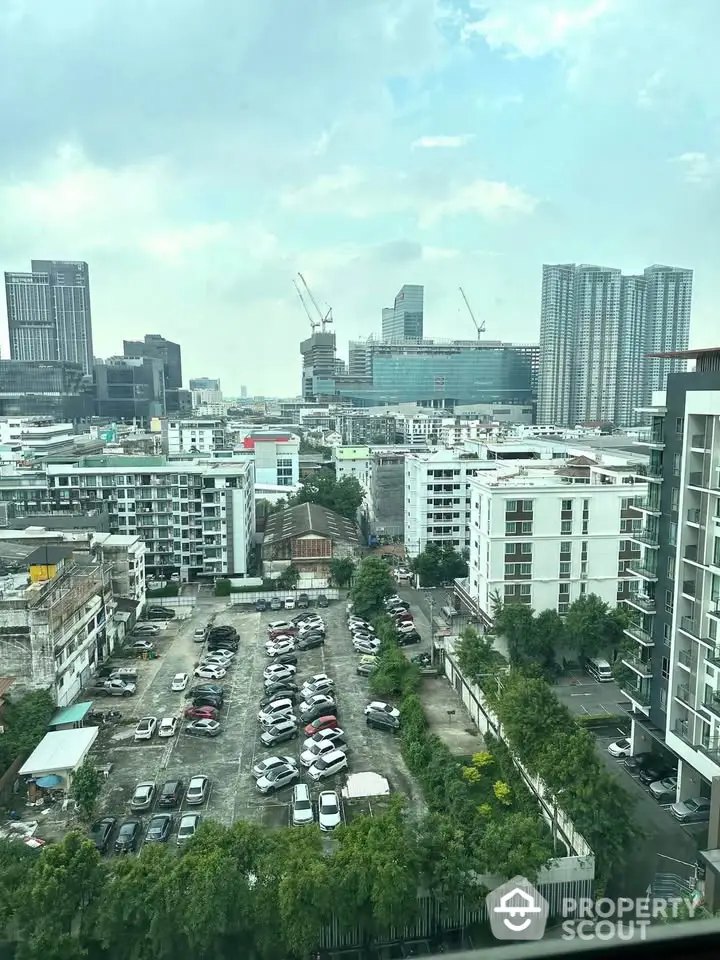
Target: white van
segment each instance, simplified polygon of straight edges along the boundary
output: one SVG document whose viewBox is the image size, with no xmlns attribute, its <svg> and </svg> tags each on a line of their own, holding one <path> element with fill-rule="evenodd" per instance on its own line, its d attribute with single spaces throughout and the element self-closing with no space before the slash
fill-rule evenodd
<svg viewBox="0 0 720 960">
<path fill-rule="evenodd" d="M 613 680 L 612 668 L 608 661 L 598 658 L 588 658 L 586 665 L 587 672 L 598 682 L 608 682 Z"/>
</svg>

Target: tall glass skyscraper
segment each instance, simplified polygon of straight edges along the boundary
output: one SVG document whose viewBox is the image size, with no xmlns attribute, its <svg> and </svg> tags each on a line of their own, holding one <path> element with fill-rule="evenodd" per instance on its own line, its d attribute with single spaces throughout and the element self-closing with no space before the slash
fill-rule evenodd
<svg viewBox="0 0 720 960">
<path fill-rule="evenodd" d="M 84 262 L 73 262 L 32 260 L 30 273 L 5 273 L 5 282 L 11 359 L 29 361 L 59 360 L 79 364 L 86 375 L 93 372 L 93 347 L 88 264 Z"/>
<path fill-rule="evenodd" d="M 383 308 L 382 315 L 382 339 L 390 341 L 407 340 L 423 340 L 424 287 L 420 285 L 406 285 L 401 288 L 396 297 L 393 308 Z"/>
</svg>

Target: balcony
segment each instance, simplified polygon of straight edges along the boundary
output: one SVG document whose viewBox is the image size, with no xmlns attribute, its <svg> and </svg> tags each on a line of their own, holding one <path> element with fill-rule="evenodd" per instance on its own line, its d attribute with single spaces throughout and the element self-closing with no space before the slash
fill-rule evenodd
<svg viewBox="0 0 720 960">
<path fill-rule="evenodd" d="M 646 661 L 634 656 L 629 655 L 622 658 L 622 663 L 643 679 L 651 679 L 653 675 L 651 662 L 647 659 Z"/>
<path fill-rule="evenodd" d="M 624 629 L 624 633 L 644 647 L 650 648 L 654 646 L 654 641 L 653 637 L 640 627 L 636 625 L 629 625 Z"/>
<path fill-rule="evenodd" d="M 690 445 L 692 450 L 701 452 L 705 452 L 708 448 L 708 443 L 704 434 L 696 434 L 691 436 L 691 441 Z"/>
<path fill-rule="evenodd" d="M 698 545 L 687 545 L 684 550 L 683 558 L 691 562 L 698 562 Z"/>
<path fill-rule="evenodd" d="M 636 444 L 640 446 L 646 446 L 654 450 L 663 450 L 665 446 L 662 428 L 658 429 L 654 427 L 649 436 L 645 439 L 637 439 Z"/>
<path fill-rule="evenodd" d="M 624 601 L 644 613 L 653 614 L 656 612 L 656 603 L 655 599 L 643 594 L 630 594 L 628 597 L 624 598 Z"/>
<path fill-rule="evenodd" d="M 700 525 L 701 511 L 698 509 L 688 509 L 686 516 L 687 523 L 695 525 Z"/>
<path fill-rule="evenodd" d="M 634 509 L 656 516 L 660 516 L 662 512 L 660 504 L 660 498 L 656 496 L 639 499 L 636 503 Z"/>
<path fill-rule="evenodd" d="M 679 651 L 678 658 L 678 663 L 687 668 L 690 669 L 692 660 L 692 656 L 691 651 L 687 650 Z"/>
<path fill-rule="evenodd" d="M 703 736 L 701 743 L 696 745 L 696 749 L 700 751 L 717 764 L 720 765 L 720 738 L 717 737 Z"/>
<path fill-rule="evenodd" d="M 682 583 L 681 590 L 682 594 L 688 597 L 695 599 L 697 590 L 697 585 L 696 580 L 693 579 L 689 580 L 684 580 Z"/>
<path fill-rule="evenodd" d="M 650 702 L 650 698 L 648 692 L 627 683 L 621 687 L 621 691 L 631 702 L 633 709 L 637 709 L 647 715 L 649 714 Z"/>
<path fill-rule="evenodd" d="M 720 620 L 720 598 L 713 598 L 710 602 L 710 606 L 707 612 L 709 616 L 714 618 Z"/>
<path fill-rule="evenodd" d="M 646 527 L 638 531 L 631 531 L 628 536 L 628 539 L 642 544 L 656 550 L 659 546 L 659 536 L 656 529 Z"/>
<path fill-rule="evenodd" d="M 694 705 L 691 699 L 691 693 L 689 685 L 678 685 L 675 692 L 675 696 L 679 701 L 687 706 L 694 708 Z"/>
<path fill-rule="evenodd" d="M 714 692 L 704 697 L 702 706 L 716 717 L 720 718 L 720 693 Z"/>
<path fill-rule="evenodd" d="M 648 581 L 656 581 L 658 578 L 657 572 L 653 565 L 650 565 L 645 561 L 638 559 L 629 563 L 628 570 L 633 575 L 638 576 Z"/>
<path fill-rule="evenodd" d="M 708 475 L 704 476 L 702 471 L 694 471 L 689 474 L 688 482 L 689 486 L 702 489 L 710 489 L 710 480 Z"/>
<path fill-rule="evenodd" d="M 672 732 L 690 746 L 695 747 L 692 736 L 692 732 L 691 725 L 689 720 L 676 720 L 673 726 Z"/>
<path fill-rule="evenodd" d="M 680 630 L 689 635 L 701 643 L 714 649 L 716 645 L 714 641 L 709 637 L 703 636 L 700 631 L 701 629 L 699 623 L 691 617 L 686 616 L 680 618 Z"/>
</svg>

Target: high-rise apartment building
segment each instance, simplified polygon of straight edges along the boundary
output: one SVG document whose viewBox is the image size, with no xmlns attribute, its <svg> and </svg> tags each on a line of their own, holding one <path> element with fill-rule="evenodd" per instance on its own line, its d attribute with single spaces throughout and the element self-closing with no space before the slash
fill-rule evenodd
<svg viewBox="0 0 720 960">
<path fill-rule="evenodd" d="M 651 359 L 673 363 L 696 360 L 695 372 L 669 374 L 666 393 L 656 393 L 646 413 L 651 417 L 650 434 L 641 445 L 651 453 L 647 474 L 650 495 L 636 506 L 643 525 L 632 534 L 643 552 L 630 568 L 637 585 L 627 601 L 633 620 L 626 631 L 636 650 L 623 659 L 626 675 L 622 683 L 633 721 L 631 736 L 633 752 L 652 751 L 677 770 L 677 801 L 685 802 L 698 798 L 706 804 L 711 826 L 711 846 L 717 847 L 717 831 L 720 820 L 720 792 L 713 788 L 720 776 L 720 489 L 718 482 L 720 463 L 720 348 L 666 353 Z M 706 883 L 707 909 L 718 910 L 717 896 L 709 897 Z M 712 878 L 714 891 L 720 891 L 717 874 Z"/>
<path fill-rule="evenodd" d="M 383 308 L 382 315 L 382 340 L 423 340 L 424 287 L 420 285 L 411 285 L 405 284 L 396 296 L 393 308 Z"/>
<path fill-rule="evenodd" d="M 668 373 L 683 369 L 684 361 L 646 357 L 648 353 L 686 350 L 688 344 L 693 271 L 659 265 L 648 267 L 641 276 L 622 276 L 619 270 L 586 265 L 560 264 L 543 266 L 538 423 L 573 427 L 580 423 L 604 421 L 627 427 L 637 423 L 636 409 L 649 404 L 652 391 L 664 388 Z"/>
<path fill-rule="evenodd" d="M 29 361 L 61 360 L 80 365 L 85 374 L 91 374 L 93 366 L 93 347 L 88 264 L 83 262 L 32 260 L 30 272 L 5 272 L 5 282 L 11 359 Z"/>
</svg>

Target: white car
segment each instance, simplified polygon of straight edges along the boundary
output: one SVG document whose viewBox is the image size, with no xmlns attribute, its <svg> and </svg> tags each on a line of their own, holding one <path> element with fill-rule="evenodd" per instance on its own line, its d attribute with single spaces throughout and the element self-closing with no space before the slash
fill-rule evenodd
<svg viewBox="0 0 720 960">
<path fill-rule="evenodd" d="M 150 740 L 154 734 L 157 727 L 157 718 L 150 716 L 140 719 L 136 727 L 134 737 L 134 741 Z"/>
<path fill-rule="evenodd" d="M 299 774 L 297 767 L 288 765 L 282 765 L 284 766 L 274 767 L 257 780 L 256 784 L 258 791 L 265 794 L 273 792 L 295 782 L 298 778 Z"/>
<path fill-rule="evenodd" d="M 302 697 L 307 700 L 316 695 L 323 694 L 332 696 L 334 692 L 334 682 L 331 680 L 320 680 L 314 683 L 305 683 L 301 690 Z"/>
<path fill-rule="evenodd" d="M 608 747 L 608 753 L 613 757 L 618 759 L 628 757 L 632 755 L 632 749 L 631 740 L 624 738 L 610 744 Z"/>
<path fill-rule="evenodd" d="M 342 823 L 342 817 L 340 803 L 338 795 L 335 791 L 324 791 L 319 795 L 318 802 L 318 818 L 321 831 L 329 831 L 334 829 Z"/>
<path fill-rule="evenodd" d="M 351 632 L 354 632 L 359 630 L 370 633 L 375 633 L 374 627 L 369 623 L 359 618 L 354 618 L 348 621 L 348 627 Z"/>
<path fill-rule="evenodd" d="M 207 798 L 210 786 L 210 779 L 205 775 L 193 775 L 190 780 L 186 792 L 186 802 L 190 805 L 198 805 L 203 803 Z"/>
<path fill-rule="evenodd" d="M 291 700 L 287 698 L 279 698 L 266 705 L 258 714 L 257 718 L 259 722 L 265 724 L 269 718 L 279 714 L 290 715 L 293 713 L 293 704 Z"/>
<path fill-rule="evenodd" d="M 158 729 L 158 736 L 162 738 L 173 737 L 177 732 L 179 723 L 176 717 L 166 717 L 161 720 Z"/>
<path fill-rule="evenodd" d="M 327 673 L 318 673 L 310 677 L 305 681 L 304 686 L 314 686 L 322 682 L 327 682 L 330 686 L 334 686 L 334 681 Z"/>
<path fill-rule="evenodd" d="M 177 844 L 182 845 L 192 838 L 198 828 L 201 818 L 199 814 L 190 813 L 192 814 L 183 814 L 180 821 L 177 839 Z"/>
<path fill-rule="evenodd" d="M 263 776 L 275 767 L 284 766 L 294 766 L 297 768 L 298 764 L 297 759 L 290 756 L 272 756 L 261 761 L 254 766 L 252 770 L 252 774 L 256 780 Z"/>
<path fill-rule="evenodd" d="M 205 639 L 206 635 L 206 628 L 196 628 L 193 634 L 193 641 L 197 643 L 203 643 Z"/>
<path fill-rule="evenodd" d="M 314 617 L 302 622 L 299 626 L 299 633 L 301 634 L 316 630 L 325 630 L 326 626 L 324 620 L 320 617 Z"/>
<path fill-rule="evenodd" d="M 278 639 L 278 642 L 266 643 L 266 655 L 271 658 L 282 654 L 291 653 L 295 650 L 295 641 L 288 638 L 286 639 Z"/>
<path fill-rule="evenodd" d="M 396 719 L 400 717 L 400 711 L 389 703 L 378 701 L 372 701 L 365 708 L 365 716 L 374 713 L 386 714 Z"/>
<path fill-rule="evenodd" d="M 348 768 L 348 763 L 347 756 L 340 751 L 333 750 L 317 759 L 313 765 L 308 770 L 308 775 L 315 781 L 334 775 Z"/>
<path fill-rule="evenodd" d="M 303 783 L 298 783 L 294 786 L 291 805 L 292 815 L 292 823 L 296 826 L 312 823 L 314 819 L 312 800 L 308 786 Z"/>
<path fill-rule="evenodd" d="M 295 598 L 285 598 L 284 605 L 285 609 L 294 609 L 296 605 Z"/>
<path fill-rule="evenodd" d="M 171 689 L 172 692 L 180 692 L 186 689 L 189 679 L 189 675 L 185 673 L 177 673 L 172 680 Z"/>
<path fill-rule="evenodd" d="M 380 647 L 380 643 L 379 641 L 363 639 L 358 639 L 353 641 L 353 646 L 356 651 L 363 654 L 367 654 L 371 655 L 376 653 Z"/>
<path fill-rule="evenodd" d="M 326 739 L 312 744 L 300 754 L 300 761 L 303 766 L 308 767 L 312 766 L 320 756 L 324 756 L 336 750 L 347 753 L 348 748 L 345 741 L 341 739 Z"/>
<path fill-rule="evenodd" d="M 325 694 L 318 694 L 312 696 L 301 702 L 298 709 L 301 714 L 317 709 L 320 706 L 331 708 L 335 706 L 335 702 L 333 698 Z"/>
<path fill-rule="evenodd" d="M 317 732 L 312 736 L 303 741 L 302 750 L 304 751 L 312 747 L 313 744 L 319 743 L 325 740 L 333 741 L 339 739 L 344 739 L 344 731 L 340 728 L 327 728 Z"/>
<path fill-rule="evenodd" d="M 283 679 L 291 679 L 296 674 L 296 666 L 289 664 L 271 664 L 264 669 L 264 679 L 272 681 Z"/>
<path fill-rule="evenodd" d="M 232 663 L 232 660 L 217 654 L 208 654 L 202 658 L 200 666 L 208 666 L 226 669 L 230 667 Z"/>
<path fill-rule="evenodd" d="M 218 680 L 223 678 L 226 674 L 226 670 L 221 667 L 209 665 L 204 665 L 195 669 L 194 674 L 197 677 L 212 680 Z"/>
</svg>

